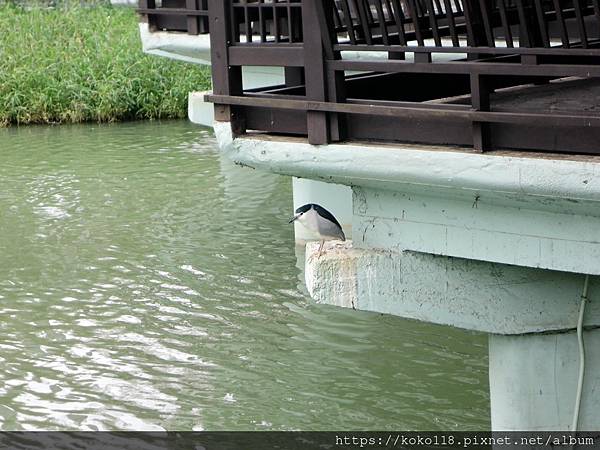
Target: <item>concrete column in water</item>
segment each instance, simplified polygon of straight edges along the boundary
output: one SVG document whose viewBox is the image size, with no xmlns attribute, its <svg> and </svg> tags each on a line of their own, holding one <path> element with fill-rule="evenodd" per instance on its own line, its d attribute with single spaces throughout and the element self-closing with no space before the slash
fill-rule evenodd
<svg viewBox="0 0 600 450">
<path fill-rule="evenodd" d="M 355 248 L 351 242 L 343 244 L 330 242 L 322 256 L 316 257 L 317 244 L 308 244 L 306 255 L 306 279 L 309 291 L 318 302 L 389 314 L 489 333 L 489 369 L 492 426 L 493 430 L 570 430 L 575 403 L 579 364 L 579 353 L 575 331 L 584 279 L 582 275 L 419 253 Z M 586 368 L 580 414 L 579 429 L 600 429 L 600 328 L 600 281 L 594 277 L 591 282 L 585 317 Z"/>
<path fill-rule="evenodd" d="M 570 430 L 578 379 L 579 357 L 575 332 L 585 275 L 591 275 L 588 303 L 585 316 L 586 364 L 579 429 L 600 429 L 600 344 L 600 285 L 596 276 L 600 274 L 600 160 L 596 157 L 570 157 L 501 152 L 477 153 L 467 150 L 405 145 L 337 144 L 315 147 L 304 142 L 251 136 L 233 139 L 228 124 L 217 124 L 215 130 L 224 152 L 235 161 L 274 172 L 353 186 L 352 242 L 328 244 L 322 257 L 315 257 L 316 245 L 308 245 L 306 259 L 306 284 L 316 301 L 486 332 L 490 335 L 490 381 L 493 430 Z"/>
</svg>

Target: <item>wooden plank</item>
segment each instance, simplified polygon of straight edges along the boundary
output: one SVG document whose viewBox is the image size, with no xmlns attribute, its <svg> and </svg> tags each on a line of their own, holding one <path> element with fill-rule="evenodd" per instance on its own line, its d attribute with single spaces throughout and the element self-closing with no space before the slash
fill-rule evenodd
<svg viewBox="0 0 600 450">
<path fill-rule="evenodd" d="M 294 34 L 294 30 L 292 18 L 292 9 L 289 3 L 290 2 L 288 2 L 286 10 L 287 14 L 287 22 L 288 42 L 293 43 L 295 39 Z"/>
<path fill-rule="evenodd" d="M 265 20 L 264 15 L 264 9 L 262 8 L 258 8 L 259 12 L 259 30 L 260 42 L 264 43 L 265 42 L 267 41 L 267 36 Z"/>
<path fill-rule="evenodd" d="M 479 0 L 480 11 L 484 27 L 484 29 L 488 47 L 495 47 L 495 41 L 494 34 L 491 22 L 491 18 L 490 13 L 488 6 L 488 0 Z"/>
<path fill-rule="evenodd" d="M 299 46 L 284 46 L 278 47 L 268 44 L 260 45 L 238 45 L 229 47 L 229 54 L 230 64 L 238 66 L 268 66 L 291 67 L 303 67 L 305 63 L 305 53 L 303 48 Z"/>
<path fill-rule="evenodd" d="M 209 15 L 208 11 L 196 10 L 189 10 L 185 8 L 159 8 L 155 9 L 151 8 L 139 8 L 135 11 L 141 14 L 151 14 L 157 16 L 165 16 L 169 15 L 182 16 L 207 16 Z"/>
<path fill-rule="evenodd" d="M 324 53 L 324 56 L 328 59 L 334 59 L 334 52 L 333 48 L 336 43 L 337 45 L 337 35 L 333 21 L 332 12 L 337 9 L 332 0 L 313 1 L 316 16 L 317 16 L 319 23 L 319 28 L 313 31 L 316 33 L 320 31 Z"/>
<path fill-rule="evenodd" d="M 406 45 L 407 42 L 404 28 L 404 24 L 405 18 L 399 0 L 392 0 L 392 12 L 398 33 L 399 41 L 400 45 Z"/>
<path fill-rule="evenodd" d="M 250 17 L 249 10 L 247 2 L 247 0 L 244 0 L 243 6 L 244 6 L 242 10 L 244 15 L 244 27 L 246 39 L 247 44 L 248 43 L 252 42 L 253 35 L 252 30 Z"/>
<path fill-rule="evenodd" d="M 203 34 L 207 34 L 209 31 L 208 24 L 209 20 L 208 15 L 208 0 L 199 0 L 200 4 L 199 5 L 200 10 L 202 11 L 206 11 L 207 14 L 203 16 L 200 16 L 199 21 L 199 33 Z"/>
<path fill-rule="evenodd" d="M 505 5 L 506 0 L 498 0 L 498 6 L 500 14 L 506 44 L 508 48 L 513 48 L 514 45 L 511 28 L 508 19 L 506 8 L 506 3 Z"/>
<path fill-rule="evenodd" d="M 351 44 L 356 44 L 357 42 L 354 27 L 354 25 L 349 5 L 347 0 L 341 0 L 341 2 L 343 13 L 344 21 L 348 34 Z"/>
<path fill-rule="evenodd" d="M 476 47 L 480 44 L 477 41 L 474 24 L 474 14 L 472 14 L 472 0 L 464 0 L 464 13 L 466 28 L 467 36 L 467 40 L 468 46 L 472 47 Z"/>
<path fill-rule="evenodd" d="M 529 28 L 529 23 L 528 16 L 526 12 L 523 4 L 523 0 L 515 0 L 517 8 L 519 20 L 519 40 L 520 46 L 525 47 L 532 47 L 533 43 L 530 26 Z"/>
<path fill-rule="evenodd" d="M 429 19 L 431 31 L 433 36 L 434 42 L 436 46 L 442 46 L 441 41 L 440 35 L 438 27 L 436 15 L 434 7 L 432 0 L 425 0 L 424 5 L 428 12 Z"/>
<path fill-rule="evenodd" d="M 567 33 L 567 29 L 565 25 L 565 21 L 563 16 L 561 7 L 560 0 L 553 0 L 553 4 L 555 9 L 555 12 L 560 31 L 562 44 L 564 48 L 569 48 L 570 46 L 569 38 Z"/>
<path fill-rule="evenodd" d="M 422 35 L 420 24 L 419 21 L 419 17 L 416 5 L 414 0 L 405 0 L 409 11 L 409 15 L 412 21 L 413 26 L 416 39 L 420 47 L 424 45 L 423 33 Z"/>
<path fill-rule="evenodd" d="M 364 0 L 355 0 L 356 7 L 358 15 L 359 23 L 362 27 L 363 37 L 367 44 L 372 44 L 372 36 L 366 9 L 365 8 Z"/>
<path fill-rule="evenodd" d="M 380 61 L 345 61 L 331 61 L 327 64 L 330 69 L 339 71 L 348 70 L 399 73 L 403 72 L 412 73 L 443 73 L 466 74 L 476 73 L 503 76 L 510 75 L 523 76 L 521 75 L 544 77 L 565 77 L 570 76 L 587 77 L 600 77 L 600 65 L 572 65 L 550 64 L 526 65 L 497 62 L 493 63 L 477 62 L 422 63 L 414 63 L 396 60 Z"/>
<path fill-rule="evenodd" d="M 450 5 L 450 0 L 444 0 L 444 5 L 451 38 L 454 47 L 459 47 L 460 45 L 458 34 L 456 28 L 455 18 L 453 13 L 451 3 Z"/>
<path fill-rule="evenodd" d="M 593 6 L 594 15 L 596 19 L 596 27 L 598 30 L 598 34 L 600 37 L 600 1 L 598 0 L 592 0 Z"/>
<path fill-rule="evenodd" d="M 550 46 L 550 42 L 548 32 L 544 7 L 544 3 L 540 0 L 535 0 L 535 6 L 540 35 L 544 47 L 549 48 Z"/>
<path fill-rule="evenodd" d="M 277 9 L 275 2 L 272 7 L 273 21 L 273 34 L 275 38 L 275 42 L 280 42 L 280 30 L 279 26 L 278 7 Z"/>
<path fill-rule="evenodd" d="M 187 17 L 187 30 L 188 34 L 193 35 L 198 35 L 200 31 L 199 22 L 199 16 L 189 15 Z M 198 0 L 186 0 L 186 9 L 189 11 L 194 11 L 199 10 L 198 5 Z"/>
<path fill-rule="evenodd" d="M 587 34 L 584 21 L 581 5 L 581 0 L 573 0 L 574 9 L 575 9 L 576 22 L 581 44 L 583 48 L 587 48 L 588 44 L 587 39 Z"/>
<path fill-rule="evenodd" d="M 471 103 L 474 111 L 485 112 L 489 111 L 490 107 L 490 90 L 486 78 L 479 74 L 471 75 Z M 473 147 L 477 150 L 482 152 L 489 148 L 490 140 L 490 130 L 487 123 L 479 121 L 473 121 L 472 125 L 473 141 Z"/>
<path fill-rule="evenodd" d="M 379 106 L 402 107 L 420 109 L 430 109 L 433 105 L 436 110 L 463 111 L 471 111 L 471 105 L 455 104 L 445 104 L 439 103 L 435 104 L 403 101 L 393 101 L 365 99 L 360 99 L 348 98 L 346 103 L 351 104 L 370 105 Z"/>
<path fill-rule="evenodd" d="M 465 120 L 440 121 L 435 118 L 425 118 L 417 120 L 398 117 L 390 117 L 355 115 L 348 115 L 347 119 L 349 131 L 348 140 L 379 141 L 413 143 L 428 145 L 457 145 L 465 147 L 472 145 L 468 131 L 469 122 Z"/>
<path fill-rule="evenodd" d="M 600 115 L 561 114 L 551 113 L 547 111 L 533 112 L 510 112 L 466 110 L 462 108 L 451 109 L 446 107 L 440 109 L 438 105 L 418 106 L 388 106 L 326 102 L 303 100 L 283 99 L 236 96 L 227 96 L 208 94 L 206 100 L 214 103 L 244 106 L 252 106 L 279 109 L 288 109 L 321 112 L 331 112 L 392 117 L 403 117 L 409 119 L 418 119 L 430 117 L 447 120 L 460 120 L 464 119 L 473 121 L 494 123 L 510 123 L 536 126 L 553 127 L 600 127 Z"/>
<path fill-rule="evenodd" d="M 382 0 L 375 0 L 375 5 L 378 21 L 380 27 L 382 40 L 384 45 L 389 45 L 389 37 L 388 32 L 385 15 L 383 9 Z"/>
<path fill-rule="evenodd" d="M 466 53 L 483 53 L 491 55 L 517 55 L 528 54 L 544 56 L 600 56 L 600 49 L 596 47 L 584 49 L 580 48 L 565 48 L 561 47 L 543 48 L 529 48 L 523 47 L 519 48 L 489 47 L 472 47 L 470 46 L 457 48 L 455 47 L 442 47 L 430 46 L 424 47 L 396 45 L 369 45 L 361 44 L 354 46 L 347 44 L 339 44 L 334 46 L 334 50 L 341 51 L 359 51 L 382 52 L 412 52 L 417 53 L 421 52 L 432 53 L 451 53 L 455 54 Z"/>
<path fill-rule="evenodd" d="M 341 57 L 340 53 L 333 50 L 333 43 L 338 41 L 334 26 L 331 11 L 335 10 L 336 6 L 333 0 L 314 0 L 315 10 L 319 19 L 320 33 L 322 37 L 322 41 L 324 56 L 327 60 L 338 59 Z M 325 73 L 326 82 L 325 99 L 330 102 L 341 102 L 345 101 L 345 78 L 343 72 L 330 71 Z M 345 133 L 344 118 L 342 115 L 334 114 L 327 114 L 327 120 L 328 140 L 337 141 L 343 139 Z M 320 63 L 324 66 L 323 62 Z"/>
</svg>

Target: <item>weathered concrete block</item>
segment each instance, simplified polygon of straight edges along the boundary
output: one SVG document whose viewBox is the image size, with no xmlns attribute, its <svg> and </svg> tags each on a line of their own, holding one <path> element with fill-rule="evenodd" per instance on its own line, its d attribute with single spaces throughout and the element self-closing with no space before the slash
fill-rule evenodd
<svg viewBox="0 0 600 450">
<path fill-rule="evenodd" d="M 310 294 L 317 302 L 389 314 L 468 329 L 499 334 L 515 334 L 572 329 L 576 327 L 583 276 L 569 273 L 535 269 L 405 251 L 401 252 L 355 248 L 350 241 L 343 243 L 332 241 L 326 242 L 321 256 L 317 256 L 318 242 L 308 243 L 306 253 L 306 283 Z M 587 326 L 600 325 L 600 303 L 589 302 L 585 322 Z M 590 298 L 600 294 L 600 284 L 593 278 L 590 283 Z"/>
</svg>

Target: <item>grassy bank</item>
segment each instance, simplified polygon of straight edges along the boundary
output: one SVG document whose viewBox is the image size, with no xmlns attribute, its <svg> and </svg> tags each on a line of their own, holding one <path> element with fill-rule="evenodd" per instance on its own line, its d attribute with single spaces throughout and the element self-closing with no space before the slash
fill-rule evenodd
<svg viewBox="0 0 600 450">
<path fill-rule="evenodd" d="M 207 89 L 210 82 L 209 69 L 142 54 L 136 15 L 132 9 L 103 6 L 88 8 L 48 9 L 36 8 L 28 10 L 12 6 L 0 6 L 0 71 L 0 125 L 40 123 L 71 123 L 88 121 L 103 122 L 143 119 L 176 118 L 186 117 L 188 91 Z"/>
</svg>

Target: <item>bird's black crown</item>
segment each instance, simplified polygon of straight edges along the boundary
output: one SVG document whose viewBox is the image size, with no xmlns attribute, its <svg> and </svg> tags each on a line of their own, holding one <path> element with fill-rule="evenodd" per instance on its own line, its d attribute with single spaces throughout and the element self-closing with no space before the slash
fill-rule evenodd
<svg viewBox="0 0 600 450">
<path fill-rule="evenodd" d="M 306 204 L 296 209 L 295 213 L 298 214 L 304 213 L 308 211 L 317 205 L 310 203 L 311 204 Z"/>
<path fill-rule="evenodd" d="M 334 223 L 341 229 L 341 226 L 335 217 L 327 210 L 321 206 L 317 204 L 310 203 L 300 207 L 295 210 L 296 214 L 300 214 L 305 213 L 311 209 L 313 209 L 322 217 Z"/>
</svg>

